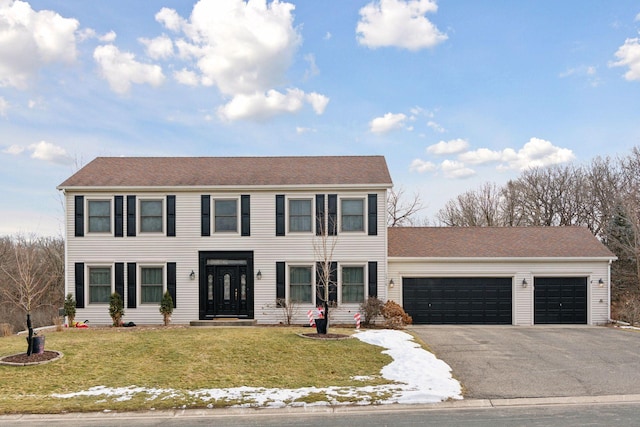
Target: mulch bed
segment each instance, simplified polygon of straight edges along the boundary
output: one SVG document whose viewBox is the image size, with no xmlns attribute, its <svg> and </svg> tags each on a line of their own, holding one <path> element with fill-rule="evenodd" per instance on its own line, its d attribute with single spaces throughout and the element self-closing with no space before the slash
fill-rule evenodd
<svg viewBox="0 0 640 427">
<path fill-rule="evenodd" d="M 0 358 L 0 363 L 5 362 L 8 364 L 24 365 L 39 364 L 45 363 L 53 360 L 57 358 L 61 357 L 61 353 L 57 351 L 44 351 L 43 353 L 35 354 L 29 356 L 25 353 L 23 353 L 7 356 Z"/>
</svg>

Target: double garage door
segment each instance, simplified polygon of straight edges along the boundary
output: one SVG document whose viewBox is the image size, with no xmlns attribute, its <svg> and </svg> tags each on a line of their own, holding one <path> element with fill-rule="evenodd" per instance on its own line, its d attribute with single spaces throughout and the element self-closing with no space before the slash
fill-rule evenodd
<svg viewBox="0 0 640 427">
<path fill-rule="evenodd" d="M 412 316 L 414 324 L 512 324 L 512 278 L 508 277 L 446 277 L 442 278 L 403 278 L 403 306 L 406 312 Z M 585 324 L 587 320 L 587 294 L 586 277 L 541 277 L 534 280 L 534 324 Z"/>
</svg>

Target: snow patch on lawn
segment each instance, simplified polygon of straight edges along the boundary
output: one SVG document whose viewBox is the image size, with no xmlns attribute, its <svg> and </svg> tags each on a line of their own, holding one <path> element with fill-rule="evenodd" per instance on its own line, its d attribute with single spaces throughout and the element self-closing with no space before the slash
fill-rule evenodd
<svg viewBox="0 0 640 427">
<path fill-rule="evenodd" d="M 232 405 L 242 407 L 271 407 L 355 404 L 363 405 L 400 403 L 407 404 L 433 403 L 451 399 L 462 399 L 461 387 L 459 382 L 451 377 L 451 368 L 415 342 L 410 334 L 394 330 L 368 330 L 353 335 L 363 342 L 385 348 L 384 353 L 392 357 L 393 361 L 381 370 L 382 377 L 397 383 L 375 386 L 351 387 L 331 387 L 319 388 L 313 387 L 294 389 L 275 389 L 248 387 L 240 387 L 221 389 L 204 389 L 184 392 L 179 390 L 150 388 L 133 386 L 113 388 L 102 386 L 93 387 L 87 390 L 71 393 L 51 395 L 57 398 L 72 398 L 82 396 L 110 397 L 117 401 L 126 401 L 141 393 L 147 394 L 146 400 L 164 399 L 186 397 L 198 399 L 211 407 L 215 406 L 210 402 L 241 402 Z M 317 400 L 318 395 L 326 395 L 326 400 L 309 403 L 305 400 Z"/>
</svg>

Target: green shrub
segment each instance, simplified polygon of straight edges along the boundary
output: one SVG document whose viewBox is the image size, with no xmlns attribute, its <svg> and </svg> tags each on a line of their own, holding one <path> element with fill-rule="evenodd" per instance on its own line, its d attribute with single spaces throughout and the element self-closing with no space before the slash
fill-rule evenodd
<svg viewBox="0 0 640 427">
<path fill-rule="evenodd" d="M 72 294 L 68 293 L 64 302 L 64 308 L 65 314 L 68 318 L 68 322 L 69 326 L 73 326 L 74 320 L 75 320 L 76 310 L 76 302 Z"/>
<path fill-rule="evenodd" d="M 173 309 L 173 300 L 170 293 L 167 291 L 165 291 L 161 303 L 159 310 L 163 316 L 164 326 L 168 326 L 170 322 Z"/>
<path fill-rule="evenodd" d="M 114 292 L 110 297 L 109 312 L 113 322 L 113 326 L 122 326 L 122 318 L 124 315 L 124 306 L 122 298 L 118 292 Z"/>
</svg>

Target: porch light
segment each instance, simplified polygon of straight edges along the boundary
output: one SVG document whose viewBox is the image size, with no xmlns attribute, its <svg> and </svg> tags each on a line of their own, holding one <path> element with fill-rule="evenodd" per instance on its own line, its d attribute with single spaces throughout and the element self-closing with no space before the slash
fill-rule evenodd
<svg viewBox="0 0 640 427">
<path fill-rule="evenodd" d="M 389 287 L 392 288 L 395 286 L 394 280 L 392 278 L 389 283 Z"/>
<path fill-rule="evenodd" d="M 527 288 L 528 284 L 528 281 L 527 283 L 526 279 L 525 277 L 522 281 L 522 286 L 523 288 Z"/>
<path fill-rule="evenodd" d="M 598 282 L 599 287 L 602 287 L 600 288 L 604 287 L 604 282 L 602 278 L 600 278 Z"/>
<path fill-rule="evenodd" d="M 193 269 L 189 275 L 190 280 L 194 280 L 195 278 L 195 271 L 194 273 Z"/>
<path fill-rule="evenodd" d="M 262 278 L 262 274 L 260 270 L 258 271 L 256 276 L 257 280 L 261 280 Z"/>
</svg>

